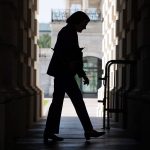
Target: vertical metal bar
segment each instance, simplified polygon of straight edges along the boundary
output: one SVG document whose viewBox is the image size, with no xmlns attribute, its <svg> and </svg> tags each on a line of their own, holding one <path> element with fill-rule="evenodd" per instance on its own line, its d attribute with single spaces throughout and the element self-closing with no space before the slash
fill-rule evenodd
<svg viewBox="0 0 150 150">
<path fill-rule="evenodd" d="M 108 73 L 107 78 L 108 76 L 107 83 L 107 129 L 110 129 L 110 119 L 109 106 L 110 102 L 109 97 L 109 88 L 110 74 L 110 67 L 112 63 L 110 60 L 110 63 L 108 65 L 108 70 L 107 75 Z"/>
<path fill-rule="evenodd" d="M 107 105 L 106 107 L 107 97 L 107 85 L 108 81 L 107 83 L 108 77 L 108 65 L 110 62 L 109 60 L 106 64 L 105 69 L 105 81 L 104 88 L 105 86 L 104 91 L 104 103 L 103 101 L 104 105 L 104 109 L 103 122 L 103 126 L 105 130 L 106 126 L 105 128 L 106 116 L 107 107 L 106 109 Z M 107 113 L 107 115 L 108 115 L 108 114 Z M 108 119 L 108 116 L 107 117 Z"/>
<path fill-rule="evenodd" d="M 111 60 L 107 62 L 105 66 L 105 80 L 104 89 L 104 93 L 103 106 L 104 104 L 103 109 L 103 128 L 105 129 L 106 113 L 107 110 L 107 129 L 110 129 L 110 119 L 109 104 L 110 103 L 109 96 L 109 84 L 110 78 L 109 80 L 110 76 L 110 66 L 113 64 L 118 64 L 116 65 L 121 64 L 130 64 L 134 62 L 135 61 L 123 60 Z"/>
<path fill-rule="evenodd" d="M 107 93 L 106 95 L 107 89 L 107 69 L 108 63 L 107 61 L 105 68 L 105 81 L 104 88 L 105 86 L 104 91 L 104 100 L 103 98 L 104 102 L 103 101 L 104 105 L 104 109 L 103 122 L 104 130 L 106 127 L 105 123 L 106 121 L 106 105 Z"/>
<path fill-rule="evenodd" d="M 104 98 L 103 100 L 103 129 L 105 129 L 105 124 L 106 116 L 105 112 L 106 106 Z"/>
<path fill-rule="evenodd" d="M 106 79 L 107 81 L 106 76 L 105 77 L 104 89 L 104 93 L 103 104 L 103 129 L 105 129 L 105 125 L 106 115 L 105 111 L 106 113 Z M 106 73 L 105 72 L 105 74 L 106 74 Z"/>
</svg>

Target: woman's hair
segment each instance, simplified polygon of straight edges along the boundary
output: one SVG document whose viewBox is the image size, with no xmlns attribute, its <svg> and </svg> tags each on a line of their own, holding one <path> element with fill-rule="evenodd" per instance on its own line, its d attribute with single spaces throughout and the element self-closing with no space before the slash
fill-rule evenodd
<svg viewBox="0 0 150 150">
<path fill-rule="evenodd" d="M 75 25 L 80 23 L 84 20 L 87 20 L 88 23 L 90 20 L 90 19 L 87 14 L 81 11 L 78 11 L 74 13 L 66 20 L 66 23 L 71 24 L 75 24 Z"/>
</svg>

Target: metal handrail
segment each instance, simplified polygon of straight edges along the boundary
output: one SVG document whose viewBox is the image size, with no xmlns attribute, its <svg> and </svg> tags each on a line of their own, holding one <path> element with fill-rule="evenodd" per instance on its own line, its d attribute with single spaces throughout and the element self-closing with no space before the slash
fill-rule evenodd
<svg viewBox="0 0 150 150">
<path fill-rule="evenodd" d="M 107 62 L 105 66 L 105 76 L 103 78 L 99 78 L 99 79 L 104 81 L 104 97 L 102 101 L 100 100 L 98 101 L 103 103 L 103 129 L 105 129 L 105 127 L 106 113 L 107 111 L 107 126 L 106 128 L 109 129 L 110 129 L 110 115 L 109 108 L 110 110 L 109 105 L 110 102 L 109 97 L 109 91 L 110 93 L 109 88 L 110 75 L 109 77 L 110 70 L 110 66 L 113 64 L 118 64 L 116 65 L 121 64 L 123 64 L 128 65 L 126 64 L 131 64 L 135 61 L 129 60 L 111 60 Z"/>
</svg>

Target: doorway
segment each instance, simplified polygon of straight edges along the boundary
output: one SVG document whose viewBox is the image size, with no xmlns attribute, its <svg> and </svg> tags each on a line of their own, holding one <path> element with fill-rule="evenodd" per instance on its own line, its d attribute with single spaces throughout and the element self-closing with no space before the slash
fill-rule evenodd
<svg viewBox="0 0 150 150">
<path fill-rule="evenodd" d="M 81 1 L 74 2 L 70 1 L 61 1 L 61 6 L 56 5 L 54 6 L 53 2 L 51 5 L 51 10 L 50 8 L 48 13 L 47 10 L 47 6 L 50 5 L 50 2 L 46 4 L 41 0 L 39 0 L 40 9 L 39 13 L 39 15 L 42 10 L 45 11 L 45 14 L 49 14 L 51 13 L 49 20 L 44 22 L 40 22 L 39 31 L 39 36 L 42 40 L 38 43 L 43 42 L 43 43 L 39 50 L 39 57 L 40 75 L 39 73 L 40 81 L 40 86 L 43 91 L 44 98 L 43 103 L 43 108 L 44 114 L 47 112 L 50 102 L 52 98 L 54 82 L 53 81 L 53 77 L 48 76 L 46 73 L 50 60 L 52 56 L 53 52 L 51 48 L 53 48 L 55 44 L 59 30 L 66 24 L 65 22 L 66 18 L 74 12 L 78 10 L 82 10 L 88 14 L 91 20 L 87 28 L 87 30 L 80 34 L 79 35 L 79 41 L 80 41 L 79 45 L 85 47 L 84 52 L 84 69 L 88 76 L 90 80 L 90 85 L 86 86 L 82 84 L 82 79 L 77 79 L 80 88 L 83 93 L 84 98 L 86 98 L 85 103 L 87 103 L 90 101 L 93 103 L 97 103 L 97 99 L 98 91 L 101 85 L 101 83 L 98 79 L 102 74 L 102 63 L 101 56 L 102 56 L 101 52 L 102 48 L 101 44 L 102 39 L 101 32 L 101 23 L 102 25 L 101 18 L 100 20 L 101 15 L 100 11 L 97 6 L 99 3 L 92 4 L 87 5 L 87 4 L 84 0 L 84 3 L 81 3 Z M 44 46 L 44 41 L 42 41 L 43 39 L 48 40 L 46 41 Z M 96 104 L 96 108 L 97 106 L 99 104 Z M 66 98 L 67 100 L 67 95 Z"/>
</svg>

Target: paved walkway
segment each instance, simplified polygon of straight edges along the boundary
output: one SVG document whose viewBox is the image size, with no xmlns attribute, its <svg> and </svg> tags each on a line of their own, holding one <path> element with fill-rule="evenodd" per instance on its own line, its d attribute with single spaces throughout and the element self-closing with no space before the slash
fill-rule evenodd
<svg viewBox="0 0 150 150">
<path fill-rule="evenodd" d="M 53 143 L 55 142 L 51 142 L 48 147 L 44 145 L 42 137 L 45 125 L 46 117 L 47 116 L 44 117 L 38 122 L 33 126 L 33 128 L 28 131 L 25 137 L 19 138 L 16 143 L 15 150 L 81 150 L 85 149 L 90 150 L 139 150 L 139 147 L 135 140 L 127 136 L 125 132 L 121 129 L 117 128 L 111 128 L 108 132 L 107 130 L 105 135 L 98 138 L 94 138 L 87 142 L 85 140 L 82 126 L 76 114 L 72 105 L 68 99 L 65 100 L 63 110 L 60 128 L 60 136 L 64 138 L 64 141 Z M 95 129 L 101 131 L 102 129 L 102 119 L 99 115 L 98 117 L 97 108 L 97 101 L 95 98 L 94 100 L 90 99 L 91 100 L 85 100 L 86 105 L 93 125 Z"/>
<path fill-rule="evenodd" d="M 84 98 L 84 101 L 88 112 L 90 116 L 95 117 L 100 116 L 98 117 L 102 117 L 102 104 L 101 104 L 97 102 L 97 98 Z M 62 116 L 77 116 L 77 115 L 74 108 L 72 103 L 70 99 L 69 98 L 65 98 L 64 101 L 63 105 Z M 43 116 L 46 116 L 48 111 L 49 107 L 50 104 L 52 99 L 50 98 L 48 99 L 47 97 L 46 100 L 49 100 L 48 104 L 44 107 L 43 112 Z"/>
</svg>

